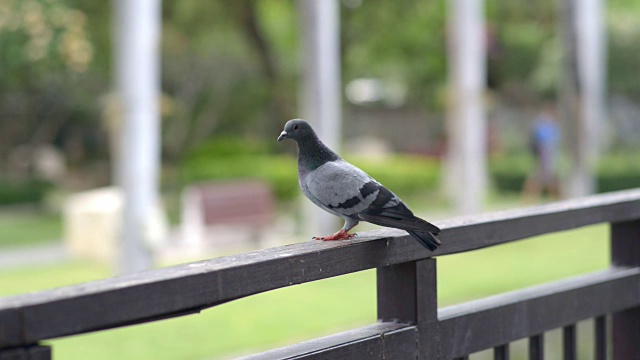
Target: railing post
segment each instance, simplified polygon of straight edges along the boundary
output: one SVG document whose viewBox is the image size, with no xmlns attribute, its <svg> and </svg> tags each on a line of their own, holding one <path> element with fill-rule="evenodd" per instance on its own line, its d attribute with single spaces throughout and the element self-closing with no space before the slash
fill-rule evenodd
<svg viewBox="0 0 640 360">
<path fill-rule="evenodd" d="M 50 346 L 32 345 L 29 346 L 0 350 L 0 360 L 52 360 L 51 350 Z"/>
<path fill-rule="evenodd" d="M 416 325 L 417 331 L 417 344 L 416 359 L 440 359 L 437 311 L 437 282 L 436 259 L 425 259 L 379 268 L 377 270 L 377 285 L 378 317 L 379 321 L 397 321 L 409 323 Z"/>
<path fill-rule="evenodd" d="M 612 331 L 613 347 L 613 360 L 640 359 L 640 322 L 640 307 L 637 307 L 613 314 L 613 327 Z M 640 219 L 630 221 L 611 224 L 611 254 L 613 266 L 621 266 L 636 267 L 640 266 Z"/>
</svg>

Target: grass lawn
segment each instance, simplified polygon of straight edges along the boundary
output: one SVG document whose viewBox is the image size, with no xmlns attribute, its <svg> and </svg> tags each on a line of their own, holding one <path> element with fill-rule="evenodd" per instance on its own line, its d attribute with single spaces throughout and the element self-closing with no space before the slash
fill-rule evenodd
<svg viewBox="0 0 640 360">
<path fill-rule="evenodd" d="M 62 226 L 60 214 L 49 214 L 34 210 L 27 210 L 19 209 L 15 210 L 9 209 L 2 209 L 0 212 L 0 247 L 12 247 L 44 244 L 54 242 L 62 237 Z"/>
<path fill-rule="evenodd" d="M 375 322 L 375 271 L 365 271 L 359 273 L 286 288 L 231 302 L 205 311 L 200 314 L 152 323 L 51 341 L 56 359 L 219 359 L 267 349 L 369 324 Z M 605 268 L 608 264 L 608 225 L 599 225 L 554 234 L 474 252 L 438 258 L 439 301 L 442 306 L 564 277 Z M 68 264 L 0 273 L 0 295 L 7 295 L 68 284 L 108 276 L 106 268 L 83 263 Z"/>
</svg>

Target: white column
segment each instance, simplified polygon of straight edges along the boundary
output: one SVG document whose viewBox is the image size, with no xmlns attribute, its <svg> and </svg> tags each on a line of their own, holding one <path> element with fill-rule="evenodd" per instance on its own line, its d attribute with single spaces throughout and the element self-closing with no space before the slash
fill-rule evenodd
<svg viewBox="0 0 640 360">
<path fill-rule="evenodd" d="M 457 210 L 462 213 L 472 213 L 480 211 L 486 195 L 487 179 L 486 162 L 487 140 L 487 129 L 483 98 L 486 82 L 486 40 L 484 20 L 484 0 L 450 0 L 448 12 L 449 25 L 448 34 L 450 100 L 447 129 L 448 133 L 448 174 L 447 185 L 452 196 Z"/>
<path fill-rule="evenodd" d="M 341 135 L 341 81 L 340 58 L 339 17 L 339 9 L 337 0 L 301 0 L 302 27 L 302 47 L 304 63 L 302 106 L 303 116 L 312 123 L 325 144 L 335 151 L 339 150 Z"/>
<path fill-rule="evenodd" d="M 117 167 L 119 183 L 125 198 L 124 203 L 119 270 L 122 274 L 144 270 L 150 267 L 152 262 L 147 240 L 154 210 L 158 204 L 160 153 L 159 89 L 159 42 L 161 18 L 161 0 L 114 0 L 115 83 L 123 118 L 121 128 L 121 149 Z"/>
<path fill-rule="evenodd" d="M 585 196 L 595 191 L 594 167 L 599 151 L 603 144 L 602 138 L 606 138 L 603 125 L 606 121 L 605 100 L 606 67 L 605 32 L 603 11 L 604 5 L 602 0 L 564 0 L 559 3 L 560 16 L 559 28 L 562 35 L 563 45 L 562 82 L 560 86 L 561 109 L 565 126 L 564 138 L 571 158 L 571 167 L 563 185 L 564 194 L 569 197 Z"/>
<path fill-rule="evenodd" d="M 300 29 L 302 33 L 301 42 L 304 62 L 301 100 L 302 108 L 302 116 L 311 123 L 324 143 L 336 152 L 340 152 L 341 128 L 342 121 L 341 106 L 341 80 L 340 57 L 339 16 L 339 4 L 337 0 L 300 0 L 299 4 L 301 16 Z M 335 217 L 315 207 L 310 212 L 313 223 L 311 227 L 315 235 L 321 236 L 330 234 L 336 231 L 337 222 Z"/>
<path fill-rule="evenodd" d="M 573 195 L 587 195 L 595 191 L 595 180 L 592 173 L 599 153 L 603 146 L 603 140 L 606 136 L 604 125 L 606 121 L 605 101 L 606 68 L 605 31 L 603 13 L 604 5 L 602 0 L 582 0 L 575 3 L 577 54 L 579 83 L 580 109 L 579 113 L 581 117 L 583 131 L 580 150 L 587 166 L 590 179 L 583 181 L 588 185 Z"/>
<path fill-rule="evenodd" d="M 601 145 L 599 140 L 606 115 L 605 108 L 606 59 L 604 17 L 603 11 L 604 7 L 603 0 L 582 0 L 576 8 L 577 24 L 579 73 L 583 87 L 582 91 L 583 103 L 583 111 L 585 122 L 588 124 L 592 155 L 596 155 Z"/>
</svg>

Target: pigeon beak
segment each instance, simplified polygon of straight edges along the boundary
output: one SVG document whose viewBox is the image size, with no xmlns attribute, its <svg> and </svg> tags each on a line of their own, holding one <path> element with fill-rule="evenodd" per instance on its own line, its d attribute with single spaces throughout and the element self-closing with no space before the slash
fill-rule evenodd
<svg viewBox="0 0 640 360">
<path fill-rule="evenodd" d="M 277 142 L 281 142 L 283 140 L 287 138 L 288 133 L 286 131 L 282 131 L 282 132 L 277 139 Z"/>
</svg>

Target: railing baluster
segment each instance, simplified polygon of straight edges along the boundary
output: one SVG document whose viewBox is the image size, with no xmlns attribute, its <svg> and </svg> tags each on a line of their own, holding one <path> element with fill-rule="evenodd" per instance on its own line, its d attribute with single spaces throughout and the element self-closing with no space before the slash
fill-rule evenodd
<svg viewBox="0 0 640 360">
<path fill-rule="evenodd" d="M 544 360 L 544 334 L 539 334 L 529 338 L 529 360 Z"/>
<path fill-rule="evenodd" d="M 572 324 L 564 327 L 563 330 L 563 360 L 577 360 L 576 332 L 576 325 Z"/>
<path fill-rule="evenodd" d="M 505 345 L 498 346 L 494 348 L 494 360 L 509 360 L 509 344 L 503 344 Z"/>
<path fill-rule="evenodd" d="M 412 262 L 404 263 L 378 268 L 377 277 L 378 319 L 382 321 L 397 321 L 415 324 L 417 328 L 417 351 L 419 355 L 418 359 L 435 359 L 439 351 L 439 339 L 437 323 L 437 287 L 436 260 L 431 258 Z"/>
<path fill-rule="evenodd" d="M 25 359 L 34 360 L 52 360 L 52 352 L 50 346 L 38 345 L 30 345 L 32 346 L 19 347 L 10 349 L 6 349 L 0 350 L 0 359 L 15 360 Z"/>
<path fill-rule="evenodd" d="M 595 341 L 594 358 L 597 360 L 607 360 L 607 316 L 599 316 L 594 319 L 594 333 Z"/>
<path fill-rule="evenodd" d="M 640 326 L 640 306 L 612 314 L 612 356 L 613 360 L 638 359 L 640 356 L 640 341 L 638 341 L 637 330 Z M 611 238 L 611 258 L 613 266 L 626 267 L 640 267 L 640 220 L 636 219 L 631 221 L 612 223 L 610 232 Z"/>
</svg>

